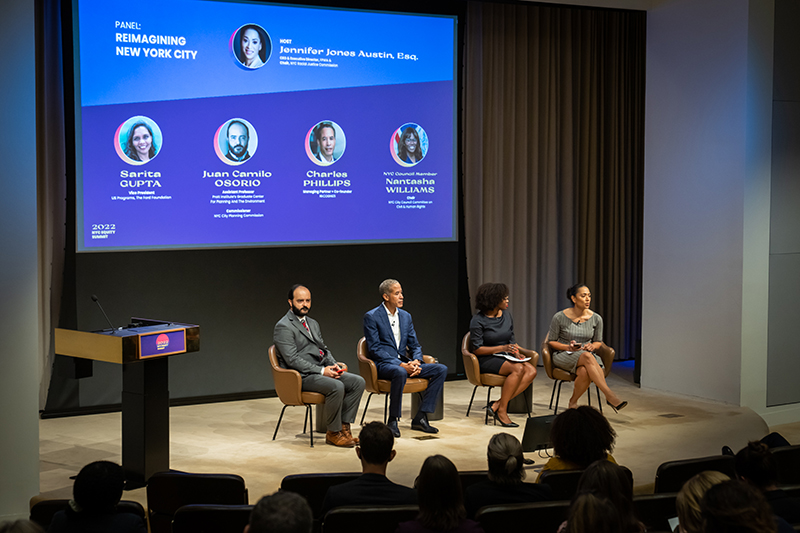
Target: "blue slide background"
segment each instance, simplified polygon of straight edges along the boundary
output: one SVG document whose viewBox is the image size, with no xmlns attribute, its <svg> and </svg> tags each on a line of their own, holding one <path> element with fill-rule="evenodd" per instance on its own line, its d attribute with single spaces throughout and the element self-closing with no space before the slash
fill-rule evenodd
<svg viewBox="0 0 800 533">
<path fill-rule="evenodd" d="M 139 1 L 135 14 L 123 4 L 93 0 L 79 1 L 80 67 L 79 180 L 79 251 L 313 243 L 455 240 L 454 139 L 454 18 L 206 1 Z M 158 124 L 164 139 L 156 158 L 142 166 L 128 165 L 114 150 L 114 132 L 124 121 L 135 115 L 145 115 Z M 214 152 L 215 133 L 222 124 L 236 116 L 248 120 L 258 133 L 257 151 L 240 166 L 225 165 Z M 240 67 L 228 48 L 231 35 L 245 23 L 258 23 L 270 33 L 273 51 L 265 67 L 250 71 Z M 336 122 L 346 134 L 346 150 L 338 161 L 327 167 L 315 165 L 305 153 L 306 132 L 322 119 Z M 280 57 L 326 57 L 312 54 L 280 54 L 280 46 L 303 47 L 415 55 L 419 60 L 330 57 L 338 67 L 282 65 Z M 419 123 L 431 142 L 424 160 L 412 167 L 397 165 L 389 150 L 392 133 L 404 123 Z M 117 32 L 186 37 L 185 47 L 114 42 Z M 223 186 L 210 174 L 227 172 L 232 181 L 236 172 L 264 173 L 257 186 Z M 170 49 L 171 58 L 117 56 L 116 47 Z M 263 195 L 263 203 L 220 204 L 220 195 L 233 191 L 235 196 Z M 402 185 L 400 191 L 388 192 L 387 178 L 434 180 L 434 185 Z M 262 217 L 234 218 L 228 209 L 246 209 Z M 175 50 L 196 50 L 195 59 L 175 59 Z M 142 30 L 116 29 L 115 22 L 135 22 Z M 318 194 L 321 189 L 330 190 L 334 197 Z M 322 184 L 307 185 L 306 180 L 322 180 Z M 130 192 L 150 191 L 150 198 Z M 427 193 L 410 187 L 433 187 Z M 131 187 L 131 179 L 145 182 Z"/>
</svg>

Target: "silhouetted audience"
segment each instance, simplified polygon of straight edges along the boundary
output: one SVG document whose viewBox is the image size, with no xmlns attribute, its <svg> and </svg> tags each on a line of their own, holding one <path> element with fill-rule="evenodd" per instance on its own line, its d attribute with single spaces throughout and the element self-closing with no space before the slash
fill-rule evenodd
<svg viewBox="0 0 800 533">
<path fill-rule="evenodd" d="M 633 504 L 633 488 L 631 478 L 623 468 L 606 460 L 600 460 L 594 462 L 586 468 L 579 481 L 576 494 L 591 493 L 599 497 L 609 499 L 619 516 L 618 522 L 620 526 L 620 531 L 627 533 L 637 533 L 645 531 L 645 527 L 636 516 Z"/>
<path fill-rule="evenodd" d="M 370 422 L 363 427 L 359 434 L 360 443 L 355 449 L 362 465 L 362 475 L 355 480 L 330 487 L 324 499 L 322 510 L 323 517 L 330 509 L 343 506 L 368 504 L 381 505 L 417 504 L 417 495 L 414 489 L 394 483 L 386 477 L 387 464 L 395 457 L 394 438 L 391 430 L 382 422 Z"/>
<path fill-rule="evenodd" d="M 498 433 L 491 438 L 487 449 L 488 471 L 488 481 L 478 482 L 466 488 L 465 503 L 468 517 L 473 518 L 479 509 L 484 506 L 514 503 L 526 503 L 551 500 L 552 496 L 550 486 L 523 482 L 526 473 L 523 467 L 523 452 L 521 444 L 516 437 L 507 433 Z"/>
<path fill-rule="evenodd" d="M 311 533 L 313 521 L 312 511 L 306 499 L 295 493 L 287 491 L 279 491 L 274 494 L 263 496 L 254 507 L 251 513 L 248 525 L 244 529 L 244 533 Z"/>
<path fill-rule="evenodd" d="M 701 513 L 704 525 L 704 533 L 790 533 L 795 530 L 783 519 L 775 516 L 762 493 L 753 487 L 739 480 L 729 480 L 710 487 L 701 501 Z"/>
<path fill-rule="evenodd" d="M 703 523 L 701 514 L 700 503 L 708 489 L 717 484 L 731 479 L 728 476 L 722 473 L 715 471 L 704 471 L 692 477 L 683 485 L 676 498 L 676 509 L 679 521 L 680 533 L 702 533 L 703 529 Z"/>
<path fill-rule="evenodd" d="M 0 523 L 0 533 L 45 533 L 43 528 L 35 522 L 24 519 L 17 520 Z"/>
<path fill-rule="evenodd" d="M 76 477 L 73 487 L 73 497 L 65 511 L 60 511 L 55 514 L 48 530 L 51 533 L 147 533 L 147 528 L 141 516 L 130 513 L 118 513 L 115 508 L 121 499 L 125 483 L 124 471 L 120 465 L 107 461 L 97 461 L 84 466 Z"/>
<path fill-rule="evenodd" d="M 610 454 L 613 450 L 616 434 L 607 419 L 595 408 L 586 405 L 564 411 L 555 418 L 552 424 L 550 435 L 555 455 L 545 464 L 536 481 L 540 481 L 542 473 L 549 470 L 581 470 L 586 468 L 592 463 L 598 460 L 606 460 L 616 464 L 615 460 Z"/>
<path fill-rule="evenodd" d="M 466 518 L 466 513 L 464 505 L 461 484 L 458 472 L 454 464 L 447 458 L 441 455 L 435 455 L 427 458 L 421 468 L 420 473 L 415 484 L 418 494 L 418 501 L 420 512 L 417 518 L 412 521 L 401 523 L 396 531 L 400 533 L 429 533 L 438 532 L 461 533 L 482 533 L 483 530 L 478 523 Z"/>
<path fill-rule="evenodd" d="M 800 499 L 792 497 L 778 487 L 778 469 L 777 464 L 768 446 L 762 442 L 750 441 L 748 445 L 737 453 L 735 457 L 735 466 L 737 474 L 742 480 L 751 485 L 763 493 L 775 514 L 793 524 L 800 523 Z"/>
<path fill-rule="evenodd" d="M 618 533 L 625 530 L 620 528 L 619 516 L 612 502 L 607 498 L 590 493 L 580 493 L 573 499 L 569 510 L 568 519 L 559 531 L 563 533 Z"/>
</svg>

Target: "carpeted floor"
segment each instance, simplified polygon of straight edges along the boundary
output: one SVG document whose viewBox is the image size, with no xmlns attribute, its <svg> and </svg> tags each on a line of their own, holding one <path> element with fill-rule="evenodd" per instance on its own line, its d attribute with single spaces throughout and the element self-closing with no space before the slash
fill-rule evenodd
<svg viewBox="0 0 800 533">
<path fill-rule="evenodd" d="M 340 449 L 325 444 L 323 434 L 310 449 L 307 435 L 301 435 L 304 409 L 300 407 L 288 408 L 275 441 L 271 440 L 282 405 L 276 398 L 170 408 L 171 468 L 189 472 L 237 473 L 245 478 L 252 504 L 263 494 L 274 492 L 285 475 L 295 473 L 361 471 L 354 449 Z M 607 407 L 604 412 L 617 432 L 615 459 L 632 470 L 636 493 L 652 492 L 657 466 L 664 461 L 718 454 L 724 444 L 737 451 L 749 440 L 761 438 L 771 430 L 779 430 L 792 443 L 800 443 L 800 422 L 771 429 L 750 409 L 688 397 L 671 395 L 639 389 L 632 381 L 632 365 L 616 363 L 608 382 L 629 405 L 617 415 Z M 426 456 L 441 453 L 450 458 L 460 470 L 482 470 L 486 468 L 485 449 L 491 436 L 503 428 L 483 424 L 483 412 L 480 408 L 486 392 L 479 390 L 469 419 L 464 416 L 473 387 L 465 380 L 445 383 L 444 419 L 433 423 L 441 430 L 436 439 L 420 440 L 421 433 L 410 430 L 410 399 L 404 402 L 406 418 L 401 421 L 402 437 L 396 441 L 397 458 L 389 465 L 388 477 L 399 483 L 411 486 Z M 66 498 L 71 496 L 72 477 L 83 465 L 96 460 L 121 461 L 121 413 L 40 420 L 41 493 L 43 497 Z M 534 383 L 534 416 L 552 413 L 548 408 L 552 383 L 541 369 Z M 373 398 L 366 420 L 382 420 L 383 399 Z M 126 492 L 123 498 L 146 503 L 144 488 Z M 528 478 L 532 479 L 547 459 L 528 453 L 537 463 L 529 468 Z M 507 431 L 522 439 L 525 415 L 511 415 L 522 426 Z M 560 404 L 565 408 L 572 385 L 565 384 Z"/>
</svg>

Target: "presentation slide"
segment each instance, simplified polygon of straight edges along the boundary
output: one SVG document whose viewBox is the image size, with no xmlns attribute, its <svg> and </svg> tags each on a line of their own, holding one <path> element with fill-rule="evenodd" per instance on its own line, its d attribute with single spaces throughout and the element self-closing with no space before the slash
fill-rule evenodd
<svg viewBox="0 0 800 533">
<path fill-rule="evenodd" d="M 141 0 L 132 6 L 106 0 L 75 0 L 73 15 L 75 71 L 77 215 L 78 251 L 104 251 L 351 243 L 451 241 L 456 239 L 455 134 L 456 17 L 202 0 Z"/>
</svg>

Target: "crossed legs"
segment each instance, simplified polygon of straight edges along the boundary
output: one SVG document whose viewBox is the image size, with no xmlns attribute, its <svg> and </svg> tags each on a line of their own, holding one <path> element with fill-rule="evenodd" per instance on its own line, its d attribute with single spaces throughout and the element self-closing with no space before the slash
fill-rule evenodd
<svg viewBox="0 0 800 533">
<path fill-rule="evenodd" d="M 577 376 L 573 383 L 573 394 L 569 401 L 569 408 L 577 407 L 579 398 L 586 392 L 592 382 L 602 391 L 607 401 L 616 406 L 620 403 L 620 399 L 610 388 L 607 384 L 605 377 L 604 369 L 600 366 L 592 353 L 588 352 L 582 352 L 578 361 L 575 373 Z"/>
<path fill-rule="evenodd" d="M 501 398 L 493 403 L 492 408 L 499 420 L 504 423 L 511 423 L 507 413 L 508 402 L 529 387 L 531 383 L 537 374 L 536 368 L 528 362 L 520 363 L 505 361 L 500 369 L 500 374 L 507 377 L 501 389 Z"/>
</svg>

